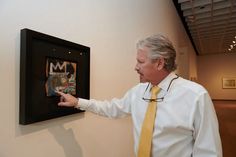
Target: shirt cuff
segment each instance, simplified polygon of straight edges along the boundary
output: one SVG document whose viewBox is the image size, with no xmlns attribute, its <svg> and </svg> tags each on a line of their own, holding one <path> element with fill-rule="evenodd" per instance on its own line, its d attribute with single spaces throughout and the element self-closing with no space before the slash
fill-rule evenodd
<svg viewBox="0 0 236 157">
<path fill-rule="evenodd" d="M 81 110 L 86 110 L 89 105 L 89 100 L 81 98 L 78 98 L 78 102 L 76 106 L 74 107 Z"/>
</svg>

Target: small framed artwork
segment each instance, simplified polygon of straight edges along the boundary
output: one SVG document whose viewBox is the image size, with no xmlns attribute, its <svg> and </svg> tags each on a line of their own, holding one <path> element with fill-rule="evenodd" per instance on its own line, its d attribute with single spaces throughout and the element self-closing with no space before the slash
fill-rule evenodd
<svg viewBox="0 0 236 157">
<path fill-rule="evenodd" d="M 236 90 L 236 77 L 224 77 L 222 80 L 222 88 L 225 89 L 234 89 L 235 88 Z"/>
<path fill-rule="evenodd" d="M 59 91 L 70 94 L 74 96 L 89 99 L 90 66 L 90 48 L 88 47 L 45 34 L 28 29 L 22 29 L 21 32 L 20 73 L 20 92 L 19 123 L 24 125 L 72 114 L 77 113 L 82 111 L 74 108 L 60 107 L 57 105 L 60 100 L 60 96 L 54 91 Z"/>
</svg>

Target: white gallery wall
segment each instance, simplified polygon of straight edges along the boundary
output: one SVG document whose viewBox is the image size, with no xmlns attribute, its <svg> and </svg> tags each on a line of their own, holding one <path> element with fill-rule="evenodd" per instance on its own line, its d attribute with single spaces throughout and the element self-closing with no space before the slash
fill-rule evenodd
<svg viewBox="0 0 236 157">
<path fill-rule="evenodd" d="M 223 88 L 222 81 L 223 78 L 236 78 L 236 69 L 235 71 L 236 63 L 236 54 L 231 53 L 227 53 L 225 54 L 212 55 L 204 56 L 198 56 L 197 62 L 198 64 L 198 75 L 199 83 L 206 87 L 210 94 L 212 98 L 212 99 L 225 100 L 236 100 L 236 89 L 227 89 Z M 200 70 L 203 69 L 205 70 Z"/>
<path fill-rule="evenodd" d="M 87 112 L 54 119 L 24 126 L 18 124 L 19 118 L 19 85 L 20 63 L 20 29 L 27 28 L 50 35 L 87 46 L 91 48 L 91 76 L 90 83 L 91 87 L 90 92 L 92 98 L 101 99 L 109 99 L 113 97 L 121 97 L 126 90 L 138 83 L 138 77 L 134 70 L 136 56 L 135 47 L 135 43 L 139 38 L 156 33 L 161 33 L 168 36 L 173 42 L 177 50 L 184 50 L 177 56 L 179 64 L 178 74 L 188 78 L 191 75 L 196 75 L 196 57 L 193 49 L 171 0 L 72 0 L 26 0 L 22 1 L 16 0 L 0 0 L 0 70 L 1 74 L 0 81 L 0 104 L 1 108 L 0 113 L 0 157 L 47 157 L 45 156 L 57 157 L 134 157 L 133 146 L 132 123 L 130 117 L 115 120 L 97 116 L 91 113 Z"/>
</svg>

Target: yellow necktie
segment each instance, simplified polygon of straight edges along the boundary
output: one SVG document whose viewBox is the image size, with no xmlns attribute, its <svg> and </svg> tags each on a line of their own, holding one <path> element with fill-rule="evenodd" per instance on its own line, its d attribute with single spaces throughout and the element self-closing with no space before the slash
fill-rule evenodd
<svg viewBox="0 0 236 157">
<path fill-rule="evenodd" d="M 145 118 L 143 122 L 140 138 L 138 152 L 138 157 L 150 157 L 151 155 L 151 149 L 152 141 L 153 131 L 156 114 L 157 106 L 157 102 L 155 101 L 150 101 L 146 112 Z M 156 86 L 153 86 L 151 90 L 151 100 L 156 99 L 158 94 L 160 90 L 160 88 Z"/>
</svg>

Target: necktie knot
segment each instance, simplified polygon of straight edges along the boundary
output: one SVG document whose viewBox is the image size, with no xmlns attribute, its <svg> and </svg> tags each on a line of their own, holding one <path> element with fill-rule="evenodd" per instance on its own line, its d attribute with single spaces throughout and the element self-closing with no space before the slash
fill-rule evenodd
<svg viewBox="0 0 236 157">
<path fill-rule="evenodd" d="M 160 88 L 157 86 L 153 86 L 151 89 L 151 99 L 156 99 L 157 98 L 157 94 L 160 92 Z"/>
</svg>

